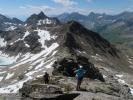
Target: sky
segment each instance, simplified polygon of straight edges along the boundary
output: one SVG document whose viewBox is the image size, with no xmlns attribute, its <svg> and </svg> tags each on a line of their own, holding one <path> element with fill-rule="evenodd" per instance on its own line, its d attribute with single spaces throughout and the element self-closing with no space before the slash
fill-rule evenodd
<svg viewBox="0 0 133 100">
<path fill-rule="evenodd" d="M 116 14 L 120 13 L 124 11 L 133 11 L 133 0 L 0 0 L 0 14 L 2 14 L 11 17 L 16 17 L 22 20 L 24 20 L 32 14 L 35 13 L 40 13 L 38 12 L 43 11 L 45 14 L 50 16 L 55 15 L 61 14 L 67 12 L 67 13 L 78 12 L 82 14 L 88 15 L 91 12 L 99 13 Z"/>
</svg>

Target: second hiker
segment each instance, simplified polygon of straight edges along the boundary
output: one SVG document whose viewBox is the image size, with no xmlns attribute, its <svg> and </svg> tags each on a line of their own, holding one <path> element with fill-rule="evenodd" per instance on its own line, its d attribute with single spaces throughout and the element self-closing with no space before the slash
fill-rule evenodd
<svg viewBox="0 0 133 100">
<path fill-rule="evenodd" d="M 49 79 L 50 79 L 49 75 L 46 71 L 44 75 L 45 76 L 43 76 L 45 84 L 48 84 L 49 83 Z"/>
</svg>

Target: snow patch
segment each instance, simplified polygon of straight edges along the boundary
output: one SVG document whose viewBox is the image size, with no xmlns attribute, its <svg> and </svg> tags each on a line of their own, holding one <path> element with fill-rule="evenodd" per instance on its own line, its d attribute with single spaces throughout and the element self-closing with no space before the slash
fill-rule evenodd
<svg viewBox="0 0 133 100">
<path fill-rule="evenodd" d="M 7 43 L 6 41 L 3 40 L 5 39 L 0 37 L 0 47 L 5 47 Z"/>
<path fill-rule="evenodd" d="M 56 60 L 53 61 L 48 65 L 45 66 L 45 68 L 51 68 L 51 67 L 55 61 Z"/>
<path fill-rule="evenodd" d="M 118 79 L 118 82 L 125 85 L 126 84 L 127 84 L 124 80 L 120 79 Z"/>
<path fill-rule="evenodd" d="M 29 57 L 30 59 L 31 54 L 30 53 L 27 53 L 21 57 L 24 57 L 19 61 L 21 62 L 27 60 Z"/>
<path fill-rule="evenodd" d="M 4 30 L 8 31 L 11 31 L 16 29 L 18 27 L 12 26 L 9 27 Z"/>
<path fill-rule="evenodd" d="M 27 47 L 29 47 L 31 46 L 25 43 L 26 48 Z"/>
<path fill-rule="evenodd" d="M 96 56 L 94 56 L 92 55 L 91 57 L 98 61 L 103 61 L 103 60 L 100 55 L 96 54 Z"/>
<path fill-rule="evenodd" d="M 58 36 L 51 36 L 51 38 L 55 40 Z"/>
<path fill-rule="evenodd" d="M 22 88 L 24 82 L 26 82 L 31 79 L 32 79 L 32 77 L 28 77 L 27 79 L 20 81 L 14 84 L 9 85 L 5 87 L 0 88 L 0 92 L 1 94 L 10 93 L 18 93 L 18 91 L 21 87 Z"/>
<path fill-rule="evenodd" d="M 133 96 L 133 88 L 130 88 L 130 91 Z"/>
<path fill-rule="evenodd" d="M 27 26 L 27 24 L 23 25 L 26 26 Z"/>
<path fill-rule="evenodd" d="M 103 18 L 103 16 L 98 16 L 98 20 L 99 19 Z"/>
<path fill-rule="evenodd" d="M 41 43 L 43 48 L 46 48 L 45 43 L 46 40 L 50 40 L 51 38 L 49 31 L 43 30 L 34 30 L 37 31 L 39 36 L 40 36 L 39 42 Z"/>
<path fill-rule="evenodd" d="M 44 24 L 48 24 L 46 25 L 51 24 L 52 24 L 52 20 L 50 20 L 47 18 L 43 20 L 39 20 L 37 24 L 38 26 Z M 55 24 L 54 22 L 53 24 Z"/>
<path fill-rule="evenodd" d="M 125 75 L 116 75 L 116 78 L 114 79 L 117 79 L 119 83 L 123 84 L 124 85 L 128 85 L 130 87 L 130 85 L 131 84 L 126 83 L 125 80 L 119 78 L 121 78 Z M 133 96 L 133 88 L 130 88 L 130 90 L 130 91 Z"/>
<path fill-rule="evenodd" d="M 27 69 L 30 70 L 34 67 L 32 66 L 31 66 Z"/>
<path fill-rule="evenodd" d="M 22 40 L 29 35 L 31 34 L 27 31 L 26 30 L 24 37 L 23 35 L 23 39 Z"/>
<path fill-rule="evenodd" d="M 133 62 L 129 61 L 127 61 L 131 64 L 133 64 Z"/>
<path fill-rule="evenodd" d="M 30 76 L 39 71 L 31 71 L 25 74 L 26 76 Z"/>
<path fill-rule="evenodd" d="M 4 72 L 0 72 L 0 74 L 3 74 L 7 72 L 8 71 L 2 71 Z"/>
<path fill-rule="evenodd" d="M 15 25 L 13 26 L 17 25 L 17 24 L 9 22 L 4 22 L 4 24 L 11 25 Z"/>
<path fill-rule="evenodd" d="M 42 75 L 37 75 L 37 78 L 44 76 Z"/>
<path fill-rule="evenodd" d="M 8 73 L 5 79 L 5 80 L 9 79 L 14 76 L 14 73 Z"/>
<path fill-rule="evenodd" d="M 45 55 L 45 57 L 48 55 L 59 46 L 58 43 L 54 43 L 48 48 L 47 48 L 39 53 L 37 54 L 27 55 L 26 59 L 27 58 L 29 59 L 25 60 L 21 61 L 23 62 L 19 62 L 14 66 L 10 67 L 10 69 L 12 69 L 19 66 L 24 64 L 33 62 L 38 59 L 42 56 Z M 44 57 L 44 59 L 45 59 L 45 58 Z M 33 64 L 32 63 L 32 65 L 33 65 Z"/>
<path fill-rule="evenodd" d="M 0 81 L 4 80 L 3 79 L 3 77 L 0 77 Z"/>
<path fill-rule="evenodd" d="M 104 75 L 103 74 L 103 78 L 106 78 L 108 76 Z"/>
<path fill-rule="evenodd" d="M 77 52 L 87 54 L 85 51 L 82 51 L 76 50 Z"/>
<path fill-rule="evenodd" d="M 11 43 L 9 44 L 12 45 L 17 42 L 21 40 L 22 39 L 19 39 Z"/>
<path fill-rule="evenodd" d="M 124 76 L 122 75 L 116 75 L 116 77 L 122 78 Z"/>
<path fill-rule="evenodd" d="M 37 66 L 36 66 L 35 70 L 39 69 L 39 68 L 43 67 L 44 62 L 43 61 Z"/>
<path fill-rule="evenodd" d="M 39 59 L 37 60 L 30 65 L 34 65 L 33 66 L 35 65 L 43 60 L 44 59 Z"/>
<path fill-rule="evenodd" d="M 59 51 L 55 51 L 52 53 L 52 57 L 53 56 Z"/>
</svg>

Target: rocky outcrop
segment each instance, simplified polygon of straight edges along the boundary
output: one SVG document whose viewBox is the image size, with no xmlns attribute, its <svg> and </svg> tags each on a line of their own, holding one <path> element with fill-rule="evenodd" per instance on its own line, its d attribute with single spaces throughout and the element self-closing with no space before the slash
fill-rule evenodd
<svg viewBox="0 0 133 100">
<path fill-rule="evenodd" d="M 56 18 L 49 17 L 47 16 L 41 11 L 39 14 L 34 14 L 29 17 L 26 21 L 25 23 L 29 25 L 27 26 L 31 25 L 32 26 L 52 26 L 60 24 L 60 21 Z"/>
<path fill-rule="evenodd" d="M 120 84 L 120 83 L 113 78 L 112 77 L 106 78 L 106 82 L 101 82 L 97 80 L 92 80 L 88 78 L 84 78 L 84 79 L 81 85 L 81 91 L 75 91 L 76 85 L 76 79 L 72 77 L 56 76 L 51 76 L 50 79 L 50 83 L 48 84 L 44 84 L 43 82 L 43 78 L 39 78 L 35 80 L 28 82 L 24 83 L 23 87 L 20 89 L 20 93 L 22 97 L 22 100 L 28 100 L 25 98 L 30 98 L 30 100 L 132 100 L 133 98 L 133 96 L 131 95 L 129 87 L 125 85 Z"/>
<path fill-rule="evenodd" d="M 50 85 L 42 83 L 39 83 L 39 81 L 36 83 L 35 84 L 33 80 L 32 82 L 28 82 L 24 83 L 23 87 L 19 90 L 19 92 L 21 96 L 21 100 L 28 100 L 26 99 L 30 100 L 28 99 L 33 100 L 74 100 L 72 99 L 79 95 L 79 93 L 73 93 L 69 94 L 63 93 L 62 88 L 58 85 L 52 85 L 52 84 Z"/>
<path fill-rule="evenodd" d="M 74 70 L 78 69 L 79 64 L 83 66 L 83 67 L 86 71 L 85 77 L 88 77 L 92 79 L 97 79 L 103 82 L 105 81 L 103 77 L 98 68 L 96 68 L 93 64 L 89 62 L 87 58 L 82 56 L 77 56 L 75 60 L 72 58 L 64 58 L 59 60 L 55 62 L 53 66 L 54 68 L 53 74 L 56 75 L 57 75 L 61 74 L 66 76 L 73 77 L 75 76 Z"/>
<path fill-rule="evenodd" d="M 26 37 L 24 38 L 26 39 L 24 39 L 26 43 L 30 46 L 29 49 L 30 47 L 30 52 L 35 53 L 37 53 L 41 51 L 43 49 L 41 48 L 42 44 L 37 40 L 41 38 L 37 35 L 37 32 L 31 32 L 31 34 Z"/>
</svg>

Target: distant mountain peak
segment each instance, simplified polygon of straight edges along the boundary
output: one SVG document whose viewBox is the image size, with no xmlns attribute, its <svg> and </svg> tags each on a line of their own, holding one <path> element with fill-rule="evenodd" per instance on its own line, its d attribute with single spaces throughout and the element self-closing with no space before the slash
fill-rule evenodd
<svg viewBox="0 0 133 100">
<path fill-rule="evenodd" d="M 42 10 L 38 15 L 38 18 L 42 19 L 47 18 L 47 17 Z"/>
<path fill-rule="evenodd" d="M 17 18 L 12 18 L 12 21 L 17 24 L 22 24 L 24 22 L 22 21 Z"/>
<path fill-rule="evenodd" d="M 30 25 L 34 25 L 32 26 L 36 25 L 39 26 L 43 25 L 50 26 L 55 25 L 60 23 L 58 19 L 56 18 L 46 16 L 42 10 L 39 14 L 34 14 L 29 17 L 26 21 L 27 24 Z"/>
</svg>

